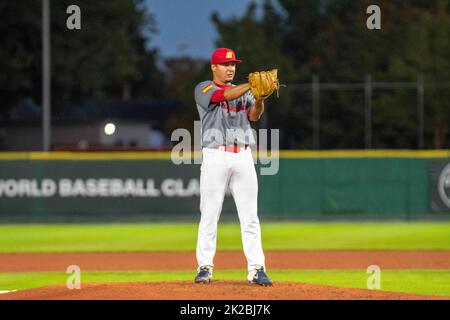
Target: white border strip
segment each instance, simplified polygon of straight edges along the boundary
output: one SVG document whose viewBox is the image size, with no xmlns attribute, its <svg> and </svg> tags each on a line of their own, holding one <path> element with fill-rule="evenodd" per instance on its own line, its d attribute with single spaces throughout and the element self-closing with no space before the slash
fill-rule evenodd
<svg viewBox="0 0 450 320">
<path fill-rule="evenodd" d="M 4 294 L 14 292 L 18 291 L 16 290 L 5 290 L 1 291 L 0 289 L 0 294 Z"/>
</svg>

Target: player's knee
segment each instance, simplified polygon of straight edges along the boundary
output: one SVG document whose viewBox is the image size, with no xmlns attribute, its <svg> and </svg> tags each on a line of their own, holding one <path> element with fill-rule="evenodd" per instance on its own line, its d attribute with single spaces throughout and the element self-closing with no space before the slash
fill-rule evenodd
<svg viewBox="0 0 450 320">
<path fill-rule="evenodd" d="M 243 232 L 259 232 L 260 228 L 260 225 L 258 217 L 257 216 L 250 219 L 245 219 L 242 221 L 241 222 L 241 228 Z"/>
</svg>

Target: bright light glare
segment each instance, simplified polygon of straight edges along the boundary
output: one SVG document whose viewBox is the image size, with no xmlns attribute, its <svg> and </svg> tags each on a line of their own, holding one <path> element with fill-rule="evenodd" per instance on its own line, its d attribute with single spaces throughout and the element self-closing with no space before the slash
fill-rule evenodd
<svg viewBox="0 0 450 320">
<path fill-rule="evenodd" d="M 109 123 L 105 125 L 104 130 L 104 131 L 106 135 L 110 135 L 114 134 L 115 130 L 116 130 L 116 126 L 112 123 Z"/>
</svg>

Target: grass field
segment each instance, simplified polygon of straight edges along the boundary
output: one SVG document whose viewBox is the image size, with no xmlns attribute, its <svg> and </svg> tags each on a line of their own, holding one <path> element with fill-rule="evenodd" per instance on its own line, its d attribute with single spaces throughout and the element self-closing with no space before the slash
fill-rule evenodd
<svg viewBox="0 0 450 320">
<path fill-rule="evenodd" d="M 88 225 L 0 225 L 0 253 L 43 252 L 128 252 L 161 251 L 195 251 L 197 224 L 162 224 Z M 263 223 L 263 242 L 265 250 L 332 250 L 336 249 L 397 250 L 450 250 L 450 223 L 431 223 L 427 222 L 401 223 Z M 381 289 L 388 291 L 450 296 L 450 270 L 423 270 L 414 269 L 410 270 L 382 270 Z M 357 288 L 366 288 L 367 275 L 365 270 L 270 270 L 270 274 L 274 281 L 290 281 Z M 97 282 L 193 280 L 193 270 L 174 271 L 82 272 L 82 283 Z M 64 285 L 68 275 L 64 273 L 50 272 L 22 272 L 20 273 L 0 273 L 0 290 L 18 290 L 57 284 Z M 239 225 L 234 224 L 219 224 L 218 250 L 242 250 Z M 245 280 L 245 270 L 217 270 L 214 275 L 216 280 Z"/>
<path fill-rule="evenodd" d="M 197 224 L 179 224 L 72 225 L 0 225 L 0 252 L 131 252 L 154 251 L 191 251 L 195 249 L 197 233 Z M 396 249 L 407 250 L 435 249 L 444 250 L 450 250 L 450 223 L 341 223 L 263 223 L 262 228 L 263 245 L 266 250 L 315 250 L 338 249 L 377 249 L 392 250 Z M 220 224 L 218 234 L 218 250 L 240 250 L 242 246 L 239 226 L 235 224 Z"/>
</svg>

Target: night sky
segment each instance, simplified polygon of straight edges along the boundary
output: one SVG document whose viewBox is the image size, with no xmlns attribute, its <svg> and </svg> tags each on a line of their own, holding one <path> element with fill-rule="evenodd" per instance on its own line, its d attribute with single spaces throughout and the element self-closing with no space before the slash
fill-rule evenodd
<svg viewBox="0 0 450 320">
<path fill-rule="evenodd" d="M 221 18 L 226 18 L 234 16 L 242 16 L 251 0 L 150 0 L 146 0 L 146 4 L 149 10 L 154 16 L 158 33 L 150 42 L 150 47 L 159 47 L 162 57 L 171 57 L 185 54 L 195 57 L 209 58 L 210 54 L 214 49 L 214 41 L 217 36 L 216 30 L 211 20 L 211 15 L 213 11 L 218 11 Z M 262 4 L 264 0 L 253 0 L 258 4 Z"/>
</svg>

